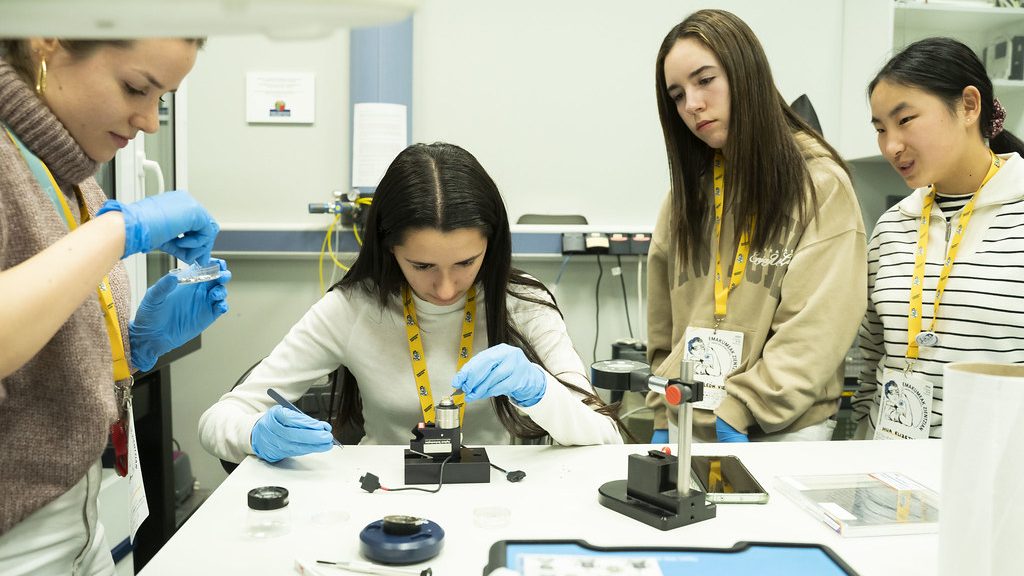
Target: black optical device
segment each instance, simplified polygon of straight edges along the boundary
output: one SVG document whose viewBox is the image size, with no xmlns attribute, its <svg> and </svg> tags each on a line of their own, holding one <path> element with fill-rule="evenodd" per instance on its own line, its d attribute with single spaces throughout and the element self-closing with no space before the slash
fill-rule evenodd
<svg viewBox="0 0 1024 576">
<path fill-rule="evenodd" d="M 447 397 L 435 406 L 436 423 L 420 423 L 412 429 L 413 438 L 404 454 L 404 480 L 407 485 L 424 484 L 438 484 L 442 482 L 442 470 L 444 483 L 488 483 L 490 478 L 490 463 L 485 449 L 481 447 L 473 448 L 463 446 L 458 407 Z"/>
<path fill-rule="evenodd" d="M 599 488 L 599 502 L 606 507 L 661 530 L 668 530 L 716 517 L 716 504 L 707 501 L 704 491 L 691 486 L 689 471 L 691 467 L 690 438 L 692 423 L 692 403 L 703 399 L 703 385 L 693 379 L 693 362 L 683 361 L 680 368 L 680 377 L 670 379 L 652 375 L 647 364 L 631 360 L 618 359 L 596 362 L 591 366 L 591 383 L 598 388 L 628 391 L 654 391 L 664 395 L 667 403 L 678 407 L 679 443 L 677 455 L 670 455 L 653 449 L 646 454 L 629 455 L 627 479 L 607 482 Z"/>
</svg>

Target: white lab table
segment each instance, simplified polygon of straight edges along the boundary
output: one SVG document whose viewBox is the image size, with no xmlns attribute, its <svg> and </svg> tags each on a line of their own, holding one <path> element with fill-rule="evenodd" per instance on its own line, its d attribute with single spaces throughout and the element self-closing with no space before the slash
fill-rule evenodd
<svg viewBox="0 0 1024 576">
<path fill-rule="evenodd" d="M 402 446 L 351 446 L 271 464 L 249 457 L 226 480 L 144 568 L 142 576 L 193 574 L 294 574 L 294 559 L 359 560 L 359 532 L 369 523 L 391 513 L 423 517 L 437 522 L 446 533 L 442 554 L 419 566 L 430 566 L 436 576 L 482 574 L 491 544 L 502 539 L 583 539 L 597 546 L 630 545 L 728 547 L 739 541 L 807 542 L 827 545 L 861 575 L 937 575 L 938 534 L 843 538 L 777 491 L 775 476 L 887 471 L 900 472 L 938 492 L 942 455 L 939 440 L 915 441 L 866 441 L 729 444 L 694 444 L 693 454 L 737 454 L 772 496 L 768 505 L 720 504 L 715 519 L 663 532 L 599 505 L 596 490 L 606 481 L 626 478 L 627 454 L 644 452 L 652 446 L 634 445 L 581 447 L 497 446 L 487 448 L 491 461 L 508 470 L 521 469 L 528 475 L 521 483 L 509 483 L 502 474 L 492 470 L 490 484 L 446 484 L 439 493 L 362 491 L 358 480 L 365 472 L 374 472 L 388 488 L 403 485 Z M 246 494 L 253 487 L 276 484 L 290 490 L 291 533 L 273 539 L 251 540 L 244 535 L 247 511 Z M 474 509 L 500 506 L 511 511 L 510 521 L 503 527 L 475 526 Z M 322 574 L 348 574 L 326 566 Z"/>
</svg>

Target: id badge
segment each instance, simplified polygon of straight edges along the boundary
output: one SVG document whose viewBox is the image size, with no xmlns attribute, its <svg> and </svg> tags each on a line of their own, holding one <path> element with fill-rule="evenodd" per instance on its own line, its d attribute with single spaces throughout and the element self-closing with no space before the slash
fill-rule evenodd
<svg viewBox="0 0 1024 576">
<path fill-rule="evenodd" d="M 149 514 L 149 510 L 142 475 L 136 439 L 132 404 L 130 399 L 127 405 L 127 475 L 130 493 L 130 532 L 131 542 L 135 543 L 135 536 L 138 529 Z"/>
<path fill-rule="evenodd" d="M 873 439 L 924 439 L 929 437 L 933 387 L 929 381 L 918 375 L 900 370 L 885 369 L 879 384 L 880 401 L 879 406 L 878 422 Z"/>
<path fill-rule="evenodd" d="M 693 404 L 694 408 L 709 410 L 715 410 L 725 397 L 725 378 L 739 367 L 742 355 L 744 334 L 741 332 L 692 327 L 687 328 L 684 337 L 686 347 L 683 358 L 694 362 L 694 379 L 704 384 L 704 400 Z"/>
</svg>

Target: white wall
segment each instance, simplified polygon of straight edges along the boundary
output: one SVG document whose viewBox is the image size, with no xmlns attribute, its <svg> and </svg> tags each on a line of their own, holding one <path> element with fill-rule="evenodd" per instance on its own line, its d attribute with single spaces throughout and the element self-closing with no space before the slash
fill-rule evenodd
<svg viewBox="0 0 1024 576">
<path fill-rule="evenodd" d="M 341 31 L 328 38 L 314 41 L 271 41 L 261 37 L 212 37 L 200 54 L 193 72 L 189 75 L 188 150 L 190 191 L 225 225 L 256 223 L 308 226 L 313 218 L 307 212 L 307 203 L 330 201 L 332 189 L 347 189 L 349 181 L 349 37 L 347 31 Z M 314 124 L 246 124 L 245 80 L 248 71 L 312 72 L 316 76 L 316 120 Z"/>
<path fill-rule="evenodd" d="M 426 0 L 414 17 L 413 138 L 418 141 L 443 140 L 458 143 L 474 153 L 503 190 L 513 222 L 523 212 L 581 213 L 597 224 L 650 225 L 668 187 L 668 171 L 653 87 L 656 54 L 666 33 L 692 11 L 705 7 L 726 8 L 745 20 L 762 41 L 781 92 L 789 102 L 806 92 L 814 105 L 826 136 L 838 135 L 843 0 L 797 0 L 782 2 L 759 0 L 724 0 L 716 2 L 657 0 L 630 2 L 619 0 Z"/>
<path fill-rule="evenodd" d="M 323 40 L 274 42 L 258 37 L 211 37 L 188 79 L 188 140 L 189 190 L 225 225 L 264 223 L 306 227 L 323 219 L 307 214 L 306 203 L 329 201 L 331 191 L 349 183 L 348 32 L 343 31 Z M 173 436 L 190 455 L 194 473 L 204 487 L 214 488 L 225 476 L 218 461 L 207 454 L 197 442 L 198 417 L 224 393 L 250 364 L 264 357 L 319 295 L 315 260 L 308 258 L 229 258 L 233 279 L 228 286 L 230 311 L 203 334 L 202 349 L 172 365 Z M 310 71 L 316 76 L 316 122 L 312 125 L 248 125 L 245 120 L 245 73 L 249 71 Z"/>
<path fill-rule="evenodd" d="M 473 151 L 502 188 L 513 218 L 525 212 L 584 212 L 594 223 L 652 226 L 659 201 L 667 190 L 667 172 L 652 86 L 654 59 L 663 35 L 688 13 L 709 3 L 651 0 L 642 2 L 602 0 L 426 0 L 414 20 L 414 141 L 448 140 Z M 188 81 L 189 188 L 224 224 L 303 227 L 326 222 L 305 212 L 307 202 L 326 201 L 331 190 L 346 187 L 349 177 L 348 34 L 342 33 L 320 41 L 276 42 L 244 37 L 211 38 Z M 202 350 L 173 364 L 174 435 L 191 457 L 196 476 L 205 487 L 213 488 L 225 477 L 218 462 L 199 447 L 196 429 L 199 417 L 251 363 L 265 355 L 319 295 L 315 258 L 265 258 L 251 256 L 230 258 L 229 312 L 204 334 Z M 827 136 L 837 130 L 842 0 L 795 0 L 781 4 L 754 0 L 731 0 L 714 3 L 743 17 L 763 41 L 784 96 L 791 101 L 804 92 L 811 97 Z M 248 70 L 313 71 L 317 78 L 317 122 L 311 126 L 248 126 L 244 118 L 244 77 Z M 594 343 L 596 260 L 591 256 L 573 258 L 555 291 L 580 356 L 589 364 Z M 611 274 L 613 258 L 606 256 L 600 299 L 599 359 L 609 356 L 611 341 L 628 336 L 620 284 Z M 561 260 L 516 259 L 515 264 L 551 285 L 559 272 Z M 636 330 L 636 258 L 624 258 L 629 306 Z M 811 22 L 800 30 L 793 22 Z"/>
</svg>

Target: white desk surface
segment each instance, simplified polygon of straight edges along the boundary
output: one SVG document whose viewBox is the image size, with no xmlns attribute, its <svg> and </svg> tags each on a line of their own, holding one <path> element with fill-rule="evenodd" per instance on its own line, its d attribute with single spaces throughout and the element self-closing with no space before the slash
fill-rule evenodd
<svg viewBox="0 0 1024 576">
<path fill-rule="evenodd" d="M 855 441 L 734 444 L 694 444 L 693 454 L 736 454 L 772 495 L 767 505 L 719 505 L 715 519 L 663 532 L 599 505 L 597 488 L 606 481 L 626 478 L 627 454 L 644 452 L 652 446 L 636 445 L 583 447 L 497 446 L 486 448 L 491 461 L 507 470 L 520 469 L 528 476 L 514 485 L 493 469 L 490 484 L 446 484 L 439 493 L 362 491 L 357 480 L 366 472 L 376 473 L 386 487 L 403 485 L 402 446 L 352 446 L 272 464 L 249 457 L 225 481 L 145 567 L 141 576 L 196 574 L 293 574 L 296 556 L 313 560 L 359 560 L 359 532 L 368 524 L 388 514 L 414 515 L 436 521 L 446 532 L 442 554 L 419 566 L 430 566 L 436 576 L 481 575 L 492 543 L 504 539 L 581 539 L 600 546 L 630 545 L 728 547 L 739 541 L 817 542 L 828 546 L 861 575 L 933 575 L 937 572 L 938 534 L 851 538 L 839 536 L 780 493 L 775 485 L 777 475 L 899 471 L 938 492 L 942 457 L 939 440 L 878 442 Z M 244 536 L 248 489 L 265 485 L 282 485 L 290 491 L 291 533 L 274 539 L 250 540 Z M 512 511 L 508 526 L 482 529 L 474 524 L 474 508 L 500 506 Z M 322 575 L 349 573 L 325 566 Z"/>
</svg>

